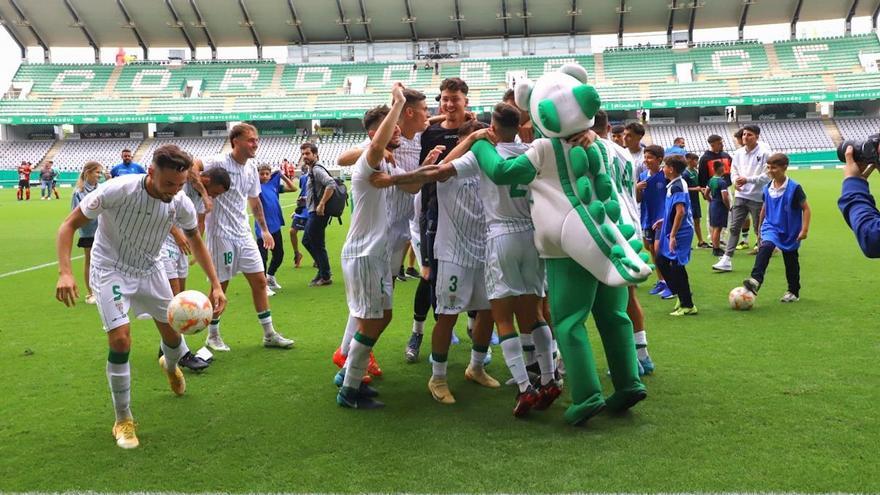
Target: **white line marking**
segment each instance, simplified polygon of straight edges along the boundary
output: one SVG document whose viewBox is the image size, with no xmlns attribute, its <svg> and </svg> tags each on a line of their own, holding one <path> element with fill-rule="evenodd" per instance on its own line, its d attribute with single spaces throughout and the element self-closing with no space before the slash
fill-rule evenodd
<svg viewBox="0 0 880 495">
<path fill-rule="evenodd" d="M 0 278 L 4 278 L 10 276 L 18 274 L 36 270 L 47 267 L 56 265 L 58 264 L 57 260 L 52 262 L 46 263 L 6 273 L 0 274 Z M 71 258 L 71 260 L 76 260 L 84 258 L 84 255 L 80 255 Z"/>
</svg>

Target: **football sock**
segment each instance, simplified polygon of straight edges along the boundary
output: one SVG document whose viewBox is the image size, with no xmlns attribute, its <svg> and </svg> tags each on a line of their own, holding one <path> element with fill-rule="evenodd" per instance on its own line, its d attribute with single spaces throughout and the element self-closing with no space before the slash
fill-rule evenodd
<svg viewBox="0 0 880 495">
<path fill-rule="evenodd" d="M 646 333 L 643 329 L 638 331 L 634 332 L 634 336 L 635 346 L 637 351 L 637 355 L 639 360 L 643 360 L 647 358 L 648 354 Z"/>
<path fill-rule="evenodd" d="M 432 376 L 439 378 L 445 378 L 447 375 L 447 364 L 448 354 L 440 354 L 432 352 L 431 356 L 432 360 Z"/>
<path fill-rule="evenodd" d="M 356 318 L 349 314 L 344 333 L 340 346 L 341 354 L 346 356 L 349 354 L 350 350 L 351 343 L 354 336 L 357 331 L 357 323 Z"/>
<path fill-rule="evenodd" d="M 483 369 L 484 366 L 483 363 L 488 351 L 488 346 L 482 346 L 474 344 L 472 346 L 470 366 L 473 369 Z"/>
<path fill-rule="evenodd" d="M 425 323 L 424 319 L 420 321 L 414 319 L 413 323 L 412 332 L 412 333 L 422 335 L 424 332 L 424 327 Z"/>
<path fill-rule="evenodd" d="M 510 371 L 511 375 L 517 384 L 520 392 L 525 392 L 530 384 L 523 357 L 521 340 L 515 332 L 511 334 L 500 338 L 500 344 L 506 365 Z"/>
<path fill-rule="evenodd" d="M 552 332 L 545 322 L 540 321 L 536 323 L 532 333 L 535 351 L 535 357 L 539 365 L 541 376 L 541 384 L 543 385 L 551 382 L 554 378 L 555 366 L 551 349 L 552 341 Z"/>
<path fill-rule="evenodd" d="M 214 319 L 210 321 L 208 329 L 209 331 L 209 337 L 215 337 L 219 336 L 220 324 L 220 319 Z"/>
<path fill-rule="evenodd" d="M 527 366 L 534 364 L 536 362 L 535 355 L 535 347 L 533 337 L 531 333 L 522 333 L 520 336 L 520 341 L 521 341 L 524 360 Z"/>
<path fill-rule="evenodd" d="M 185 340 L 181 335 L 179 344 L 174 348 L 163 340 L 160 343 L 160 347 L 165 357 L 165 367 L 169 372 L 173 372 L 177 366 L 178 360 L 189 351 Z"/>
<path fill-rule="evenodd" d="M 419 281 L 414 298 L 413 307 L 414 321 L 419 321 L 424 322 L 431 308 L 431 283 L 419 277 Z"/>
<path fill-rule="evenodd" d="M 354 336 L 350 345 L 349 354 L 346 363 L 346 371 L 343 383 L 343 386 L 354 390 L 358 390 L 365 374 L 368 365 L 370 353 L 376 341 L 358 332 Z"/>
<path fill-rule="evenodd" d="M 270 337 L 275 334 L 271 316 L 271 311 L 267 309 L 266 311 L 258 313 L 257 316 L 262 327 L 264 332 L 264 337 Z"/>
<path fill-rule="evenodd" d="M 128 360 L 129 356 L 128 352 L 120 353 L 110 350 L 106 370 L 107 376 L 115 411 L 116 421 L 120 421 L 128 419 L 132 417 L 130 410 L 130 388 L 131 384 L 130 365 Z"/>
</svg>

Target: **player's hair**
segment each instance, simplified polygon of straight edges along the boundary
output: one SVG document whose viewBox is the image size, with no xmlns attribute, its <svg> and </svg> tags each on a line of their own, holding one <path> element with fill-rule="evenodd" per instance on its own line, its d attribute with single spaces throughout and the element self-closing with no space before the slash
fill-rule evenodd
<svg viewBox="0 0 880 495">
<path fill-rule="evenodd" d="M 684 141 L 686 140 L 684 138 L 679 136 L 680 137 L 675 137 L 673 141 L 674 141 L 674 143 L 678 142 L 679 140 Z"/>
<path fill-rule="evenodd" d="M 662 147 L 655 144 L 644 147 L 644 153 L 650 153 L 658 159 L 663 160 L 665 153 Z"/>
<path fill-rule="evenodd" d="M 257 135 L 257 129 L 253 125 L 245 123 L 239 123 L 232 127 L 229 133 L 229 141 L 234 149 L 234 140 L 248 132 L 252 132 Z"/>
<path fill-rule="evenodd" d="M 686 160 L 698 160 L 699 158 L 699 156 L 697 154 L 689 152 L 690 153 L 686 153 L 685 156 Z"/>
<path fill-rule="evenodd" d="M 518 130 L 520 122 L 520 111 L 514 106 L 510 104 L 501 102 L 495 105 L 492 115 L 492 122 L 502 129 L 514 131 Z"/>
<path fill-rule="evenodd" d="M 131 153 L 131 150 L 127 148 L 126 148 L 122 150 L 121 153 Z"/>
<path fill-rule="evenodd" d="M 390 108 L 386 105 L 380 105 L 369 110 L 364 114 L 363 123 L 364 128 L 368 131 L 376 129 L 390 112 Z"/>
<path fill-rule="evenodd" d="M 722 141 L 723 140 L 721 136 L 716 134 L 711 134 L 713 135 L 708 136 L 707 141 L 710 144 L 716 142 Z"/>
<path fill-rule="evenodd" d="M 403 90 L 403 95 L 405 99 L 404 107 L 412 106 L 426 99 L 426 96 L 423 92 L 413 89 L 408 88 Z"/>
<path fill-rule="evenodd" d="M 507 89 L 504 94 L 502 100 L 504 102 L 511 101 L 515 101 L 515 94 L 513 89 Z"/>
<path fill-rule="evenodd" d="M 154 167 L 161 169 L 174 170 L 180 172 L 187 171 L 193 166 L 193 159 L 189 154 L 180 149 L 177 145 L 171 144 L 166 144 L 159 147 L 154 151 L 152 163 Z"/>
<path fill-rule="evenodd" d="M 714 161 L 713 162 L 713 169 L 716 174 L 719 171 L 724 171 L 725 165 L 723 161 L 721 160 L 716 160 Z"/>
<path fill-rule="evenodd" d="M 736 130 L 733 135 L 735 139 L 741 140 L 742 138 L 743 132 L 743 128 L 741 128 Z"/>
<path fill-rule="evenodd" d="M 85 163 L 81 172 L 74 187 L 75 191 L 82 192 L 85 183 L 85 179 L 87 175 L 95 170 L 102 168 L 102 165 L 98 162 L 94 161 L 90 161 Z"/>
<path fill-rule="evenodd" d="M 679 176 L 687 167 L 687 164 L 681 155 L 670 155 L 664 159 L 664 163 L 668 166 L 672 167 Z"/>
<path fill-rule="evenodd" d="M 300 150 L 308 149 L 312 152 L 311 153 L 317 156 L 318 154 L 318 147 L 312 142 L 305 142 L 300 145 Z"/>
<path fill-rule="evenodd" d="M 789 159 L 787 155 L 783 153 L 775 153 L 767 159 L 767 164 L 784 167 L 788 167 L 789 163 Z"/>
<path fill-rule="evenodd" d="M 478 130 L 483 129 L 488 127 L 488 125 L 478 120 L 470 120 L 465 122 L 459 127 L 458 131 L 458 135 L 460 138 L 465 137 L 474 132 Z"/>
<path fill-rule="evenodd" d="M 211 184 L 215 184 L 224 188 L 224 191 L 228 191 L 231 186 L 231 179 L 229 174 L 224 168 L 216 167 L 211 169 L 201 172 L 201 176 L 208 177 Z"/>
<path fill-rule="evenodd" d="M 459 91 L 466 95 L 467 95 L 469 89 L 467 83 L 463 79 L 456 77 L 450 77 L 452 78 L 447 78 L 442 81 L 439 89 L 441 92 L 445 90 L 452 91 Z"/>
<path fill-rule="evenodd" d="M 594 116 L 594 121 L 593 125 L 591 129 L 595 132 L 605 134 L 608 126 L 608 116 L 606 111 L 599 109 Z"/>
<path fill-rule="evenodd" d="M 257 166 L 257 168 L 258 172 L 262 172 L 264 170 L 270 171 L 270 173 L 272 169 L 271 165 L 267 164 L 261 164 Z"/>
<path fill-rule="evenodd" d="M 614 125 L 611 130 L 612 135 L 613 134 L 623 134 L 626 128 L 622 125 L 618 124 L 619 125 Z"/>
<path fill-rule="evenodd" d="M 625 126 L 625 130 L 628 130 L 637 135 L 641 137 L 645 136 L 645 129 L 643 125 L 637 122 L 631 122 Z"/>
<path fill-rule="evenodd" d="M 751 132 L 757 136 L 759 136 L 761 131 L 760 130 L 759 126 L 755 124 L 748 124 L 744 126 L 743 126 L 741 130 L 743 131 L 747 131 Z"/>
</svg>

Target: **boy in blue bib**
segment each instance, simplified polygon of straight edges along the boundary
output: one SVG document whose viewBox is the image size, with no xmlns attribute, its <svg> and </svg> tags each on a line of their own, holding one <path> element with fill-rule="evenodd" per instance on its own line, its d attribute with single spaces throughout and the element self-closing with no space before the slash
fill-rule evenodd
<svg viewBox="0 0 880 495">
<path fill-rule="evenodd" d="M 687 165 L 683 157 L 679 155 L 671 155 L 665 159 L 663 173 L 668 182 L 666 189 L 664 212 L 662 218 L 655 223 L 654 227 L 659 229 L 658 247 L 656 263 L 671 291 L 678 296 L 678 302 L 670 316 L 696 315 L 698 311 L 693 302 L 686 265 L 689 262 L 694 231 L 689 193 L 687 184 L 681 176 Z"/>
<path fill-rule="evenodd" d="M 777 248 L 782 252 L 785 268 L 788 289 L 779 302 L 795 302 L 799 300 L 800 283 L 798 249 L 801 241 L 807 238 L 809 228 L 811 212 L 801 185 L 785 175 L 789 162 L 788 157 L 781 153 L 776 153 L 767 159 L 768 169 L 767 173 L 772 181 L 763 189 L 764 203 L 761 213 L 761 242 L 751 277 L 743 281 L 743 286 L 756 294 L 762 285 L 767 267 L 773 252 Z"/>
</svg>

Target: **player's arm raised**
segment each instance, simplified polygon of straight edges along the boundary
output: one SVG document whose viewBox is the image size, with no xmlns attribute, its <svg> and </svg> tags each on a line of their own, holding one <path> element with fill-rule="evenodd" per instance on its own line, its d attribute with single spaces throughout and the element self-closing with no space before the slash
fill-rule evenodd
<svg viewBox="0 0 880 495">
<path fill-rule="evenodd" d="M 274 248 L 274 239 L 268 229 L 261 201 L 258 196 L 256 197 L 249 197 L 247 201 L 250 206 L 253 215 L 260 228 L 263 243 L 266 249 L 270 250 Z"/>
<path fill-rule="evenodd" d="M 191 247 L 192 253 L 197 261 L 204 271 L 208 278 L 211 286 L 211 292 L 209 297 L 212 303 L 214 310 L 214 318 L 216 318 L 224 311 L 227 300 L 208 251 L 200 234 L 198 228 L 184 230 L 184 233 Z"/>
<path fill-rule="evenodd" d="M 367 150 L 367 162 L 371 168 L 377 169 L 382 160 L 385 155 L 386 147 L 394 133 L 406 100 L 403 95 L 404 86 L 399 83 L 395 83 L 392 89 L 392 107 L 376 131 Z"/>
<path fill-rule="evenodd" d="M 392 186 L 398 186 L 403 190 L 412 194 L 416 194 L 420 191 L 423 184 L 431 182 L 444 181 L 457 173 L 451 164 L 435 164 L 440 154 L 445 150 L 445 146 L 437 145 L 429 152 L 420 168 L 412 172 L 406 173 L 398 173 L 390 174 L 379 172 L 375 173 L 370 176 L 370 181 L 373 186 L 379 188 L 386 188 Z"/>
<path fill-rule="evenodd" d="M 71 211 L 71 212 L 58 229 L 56 240 L 56 245 L 59 268 L 59 278 L 56 287 L 56 299 L 68 306 L 74 306 L 79 296 L 75 280 L 71 268 L 71 252 L 75 231 L 89 223 L 90 219 L 83 214 L 79 207 Z"/>
</svg>

